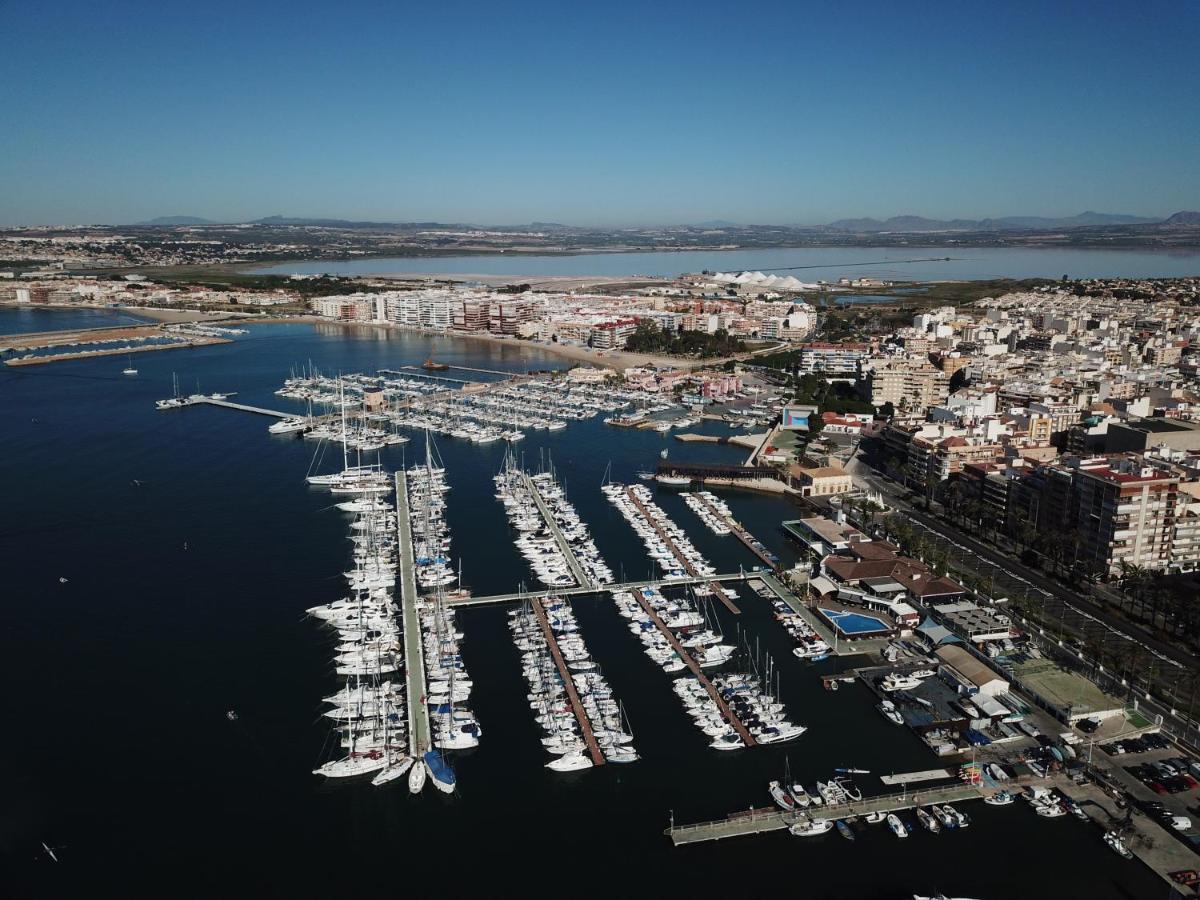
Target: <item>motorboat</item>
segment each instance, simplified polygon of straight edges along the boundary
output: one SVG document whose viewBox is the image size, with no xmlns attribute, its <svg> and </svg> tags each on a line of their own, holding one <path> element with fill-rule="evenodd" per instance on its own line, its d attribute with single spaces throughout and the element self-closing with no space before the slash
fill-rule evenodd
<svg viewBox="0 0 1200 900">
<path fill-rule="evenodd" d="M 984 798 L 984 802 L 989 805 L 996 806 L 1003 806 L 1012 804 L 1015 798 L 1011 793 L 1006 790 L 1001 790 Z"/>
<path fill-rule="evenodd" d="M 890 829 L 897 838 L 906 838 L 908 835 L 908 829 L 897 815 L 891 813 L 886 816 L 886 821 Z"/>
<path fill-rule="evenodd" d="M 916 812 L 919 823 L 928 831 L 935 834 L 941 831 L 942 826 L 940 822 L 924 808 L 918 807 Z"/>
<path fill-rule="evenodd" d="M 816 819 L 814 820 L 796 822 L 789 827 L 789 833 L 795 836 L 802 837 L 816 836 L 829 832 L 835 827 L 833 821 L 826 819 Z"/>
<path fill-rule="evenodd" d="M 1124 858 L 1130 859 L 1133 855 L 1117 832 L 1113 831 L 1109 831 L 1104 834 L 1103 839 L 1107 846 Z"/>
</svg>

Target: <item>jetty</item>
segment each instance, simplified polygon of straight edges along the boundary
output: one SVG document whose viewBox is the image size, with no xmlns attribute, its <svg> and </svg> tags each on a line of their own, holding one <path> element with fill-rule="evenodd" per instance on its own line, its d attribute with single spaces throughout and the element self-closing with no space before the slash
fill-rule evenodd
<svg viewBox="0 0 1200 900">
<path fill-rule="evenodd" d="M 954 773 L 948 769 L 936 769 L 907 773 L 880 775 L 881 782 L 887 785 L 903 785 L 956 777 Z"/>
<path fill-rule="evenodd" d="M 397 512 L 397 535 L 399 547 L 399 582 L 405 659 L 410 755 L 417 759 L 431 747 L 428 708 L 425 701 L 426 691 L 426 677 L 419 617 L 417 609 L 417 587 L 415 577 L 415 564 L 409 508 L 407 480 L 402 469 L 394 474 Z"/>
<path fill-rule="evenodd" d="M 724 718 L 729 722 L 747 747 L 754 747 L 758 742 L 733 711 L 711 682 L 700 666 L 661 619 L 653 608 L 646 600 L 641 590 L 636 589 L 631 593 L 669 643 L 672 648 L 704 688 L 716 705 Z"/>
<path fill-rule="evenodd" d="M 538 591 L 519 591 L 503 594 L 453 598 L 444 600 L 444 605 L 448 607 L 467 607 L 493 605 L 529 600 L 534 598 L 545 599 L 550 597 L 579 596 L 593 594 L 608 594 L 648 587 L 658 587 L 681 586 L 719 582 L 740 581 L 752 576 L 746 573 L 739 572 L 706 576 L 702 576 L 679 579 L 652 579 L 599 586 L 595 585 L 587 585 L 570 588 L 557 588 Z"/>
<path fill-rule="evenodd" d="M 833 820 L 876 813 L 891 813 L 914 809 L 921 806 L 982 799 L 986 792 L 979 787 L 959 784 L 916 792 L 905 792 L 865 798 L 859 801 L 810 808 L 800 812 L 785 812 L 777 808 L 754 808 L 731 814 L 724 819 L 687 825 L 672 825 L 664 832 L 675 846 L 783 830 L 795 823 L 817 818 Z"/>
<path fill-rule="evenodd" d="M 521 473 L 521 477 L 526 488 L 530 493 L 543 519 L 551 532 L 560 551 L 563 555 L 578 586 L 590 586 L 591 582 L 578 560 L 570 544 L 562 533 L 553 514 L 547 506 L 538 489 L 536 482 L 528 473 Z"/>
<path fill-rule="evenodd" d="M 775 575 L 763 572 L 755 572 L 752 576 L 761 580 L 768 590 L 785 603 L 796 613 L 801 616 L 828 645 L 835 656 L 863 655 L 884 648 L 888 643 L 890 638 L 858 638 L 853 640 L 839 639 L 827 623 L 820 618 L 807 606 Z"/>
<path fill-rule="evenodd" d="M 238 410 L 279 419 L 296 417 L 298 414 L 274 410 L 208 397 L 186 398 L 180 398 L 182 406 L 199 405 L 208 405 Z"/>
<path fill-rule="evenodd" d="M 738 522 L 731 517 L 723 514 L 708 500 L 698 493 L 692 494 L 707 510 L 714 517 L 725 524 L 738 539 L 773 571 L 777 569 L 779 564 L 779 559 L 765 549 L 763 545 Z"/>
<path fill-rule="evenodd" d="M 643 516 L 646 522 L 654 528 L 660 538 L 664 542 L 676 559 L 693 578 L 702 579 L 699 573 L 687 558 L 679 549 L 673 540 L 650 515 L 646 507 L 638 498 L 632 488 L 626 487 L 626 495 Z M 717 582 L 713 581 L 709 586 L 716 597 L 734 614 L 740 614 L 740 609 L 736 606 Z"/>
<path fill-rule="evenodd" d="M 588 717 L 575 687 L 572 675 L 561 653 L 555 634 L 550 626 L 540 599 L 532 598 L 530 602 L 532 610 L 542 630 L 548 646 L 563 682 L 569 701 L 580 727 L 582 735 L 595 766 L 605 765 L 606 760 L 598 745 Z"/>
</svg>

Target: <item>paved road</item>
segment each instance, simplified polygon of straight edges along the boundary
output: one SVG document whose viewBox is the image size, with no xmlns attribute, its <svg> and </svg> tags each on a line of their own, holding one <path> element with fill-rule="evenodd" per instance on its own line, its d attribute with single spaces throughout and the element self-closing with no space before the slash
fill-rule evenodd
<svg viewBox="0 0 1200 900">
<path fill-rule="evenodd" d="M 938 538 L 979 563 L 983 574 L 991 573 L 999 585 L 1017 586 L 1041 598 L 1050 619 L 1059 619 L 1065 632 L 1095 637 L 1106 642 L 1123 640 L 1134 643 L 1175 669 L 1195 668 L 1200 662 L 1185 650 L 1149 635 L 1128 633 L 1132 626 L 1110 610 L 1096 606 L 1075 592 L 1013 558 L 971 537 L 927 512 L 915 508 L 903 498 L 901 488 L 887 480 L 860 460 L 853 458 L 846 467 L 855 479 L 887 497 L 887 501 Z M 1168 701 L 1146 697 L 1144 691 L 1138 691 L 1138 705 L 1148 715 L 1161 717 L 1175 735 L 1193 743 L 1200 741 L 1200 725 L 1181 714 L 1173 712 Z M 1054 648 L 1086 674 L 1094 670 L 1094 661 L 1073 647 L 1064 645 Z"/>
</svg>

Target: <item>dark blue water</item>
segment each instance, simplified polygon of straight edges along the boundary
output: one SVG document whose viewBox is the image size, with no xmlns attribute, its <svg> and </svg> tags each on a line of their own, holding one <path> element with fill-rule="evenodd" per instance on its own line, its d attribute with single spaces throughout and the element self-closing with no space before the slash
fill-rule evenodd
<svg viewBox="0 0 1200 900">
<path fill-rule="evenodd" d="M 461 796 L 321 783 L 309 771 L 328 756 L 319 698 L 334 691 L 328 634 L 302 615 L 304 608 L 339 597 L 348 548 L 346 523 L 326 493 L 304 487 L 313 443 L 266 435 L 266 418 L 206 406 L 159 413 L 152 402 L 170 393 L 173 370 L 187 389 L 236 390 L 246 403 L 283 406 L 272 393 L 292 367 L 311 360 L 329 371 L 361 371 L 437 359 L 509 371 L 562 363 L 533 349 L 429 339 L 387 331 L 261 325 L 233 344 L 139 356 L 137 378 L 120 376 L 121 360 L 95 360 L 0 371 L 4 513 L 0 526 L 7 607 L 0 644 L 9 690 L 0 763 L 7 776 L 0 811 L 0 896 L 74 896 L 107 884 L 130 896 L 511 896 L 624 896 L 761 891 L 816 897 L 898 897 L 941 889 L 962 897 L 1160 897 L 1153 875 L 1105 850 L 1089 825 L 1037 817 L 1027 808 L 968 807 L 976 824 L 964 833 L 896 839 L 873 829 L 851 844 L 834 835 L 805 842 L 780 834 L 675 850 L 661 833 L 670 820 L 695 821 L 766 803 L 765 782 L 790 768 L 809 782 L 847 764 L 884 772 L 931 768 L 934 760 L 914 736 L 885 722 L 859 684 L 829 694 L 815 675 L 841 663 L 801 666 L 764 604 L 746 592 L 739 619 L 718 608 L 726 633 L 742 632 L 779 661 L 784 699 L 809 732 L 792 747 L 715 754 L 683 712 L 668 682 L 605 600 L 576 601 L 583 633 L 629 713 L 642 761 L 563 777 L 547 773 L 503 608 L 469 610 L 461 614 L 474 708 L 486 730 L 481 748 L 455 759 Z M 631 578 L 650 569 L 640 544 L 598 489 L 609 460 L 616 478 L 629 478 L 667 445 L 675 458 L 735 459 L 745 451 L 606 427 L 597 419 L 522 442 L 527 464 L 551 457 L 607 559 Z M 438 445 L 450 473 L 449 519 L 467 583 L 479 593 L 509 590 L 528 577 L 491 488 L 504 448 L 445 440 Z M 797 512 L 788 500 L 727 492 L 734 513 L 779 554 L 792 554 L 777 524 Z M 722 570 L 756 562 L 733 538 L 711 535 L 677 497 L 660 490 L 661 502 Z M 39 852 L 42 840 L 59 850 L 57 866 Z M 878 780 L 862 775 L 864 789 L 879 791 Z"/>
<path fill-rule="evenodd" d="M 873 277 L 891 280 L 983 280 L 997 278 L 1057 278 L 1160 277 L 1200 275 L 1200 250 L 1171 251 L 1047 248 L 974 248 L 916 245 L 909 247 L 859 248 L 797 248 L 606 253 L 572 255 L 508 255 L 380 258 L 339 261 L 288 262 L 259 267 L 252 271 L 277 274 L 322 273 L 345 275 L 388 274 L 437 274 L 507 276 L 612 276 L 651 275 L 671 277 L 684 272 L 797 269 L 785 272 L 807 282 L 825 279 Z"/>
<path fill-rule="evenodd" d="M 66 330 L 146 324 L 154 320 L 120 310 L 78 307 L 54 307 L 0 306 L 0 335 Z"/>
</svg>

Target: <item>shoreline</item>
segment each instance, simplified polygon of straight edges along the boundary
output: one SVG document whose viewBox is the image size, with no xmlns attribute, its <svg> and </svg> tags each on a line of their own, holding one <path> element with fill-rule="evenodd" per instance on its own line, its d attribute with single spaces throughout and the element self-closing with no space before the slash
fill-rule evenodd
<svg viewBox="0 0 1200 900">
<path fill-rule="evenodd" d="M 424 329 L 392 324 L 343 322 L 310 315 L 303 315 L 285 318 L 275 318 L 258 321 L 243 321 L 247 325 L 296 324 L 320 324 L 346 328 L 361 328 L 404 332 L 434 338 L 474 341 L 551 354 L 600 368 L 607 368 L 619 371 L 626 368 L 648 365 L 680 369 L 688 369 L 720 364 L 723 360 L 686 360 L 622 350 L 596 351 L 588 348 L 561 344 L 536 342 L 498 336 L 487 333 Z"/>
</svg>

